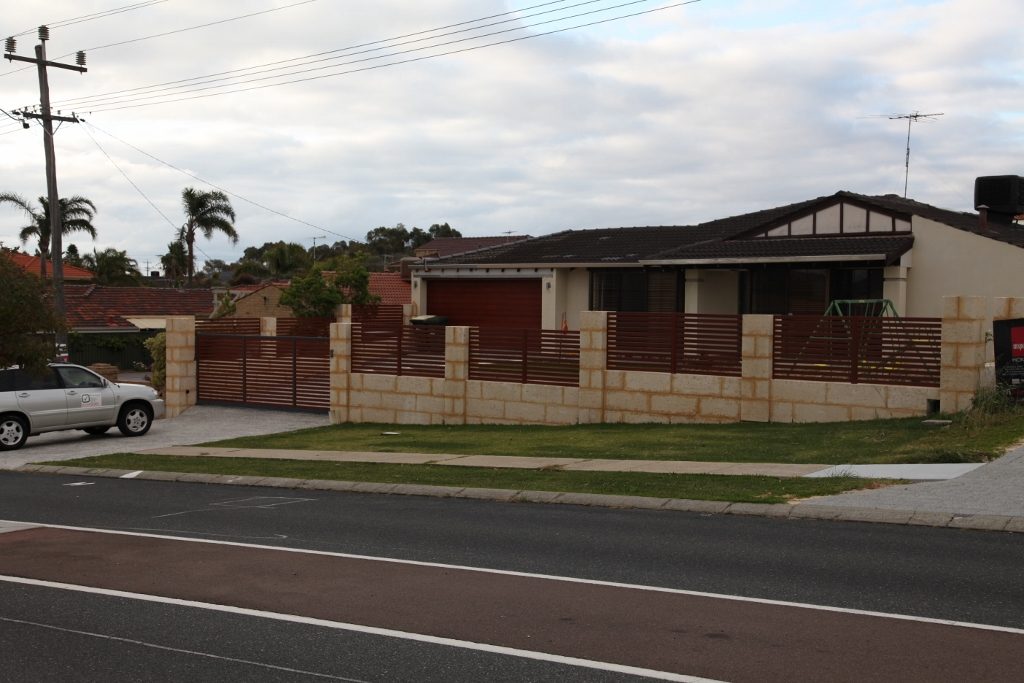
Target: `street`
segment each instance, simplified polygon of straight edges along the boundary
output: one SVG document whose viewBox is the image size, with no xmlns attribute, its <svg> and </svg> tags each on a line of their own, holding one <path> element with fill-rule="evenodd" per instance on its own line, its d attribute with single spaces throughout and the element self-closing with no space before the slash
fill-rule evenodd
<svg viewBox="0 0 1024 683">
<path fill-rule="evenodd" d="M 0 645 L 14 654 L 0 668 L 4 679 L 123 679 L 314 680 L 627 680 L 637 675 L 670 680 L 865 680 L 1014 680 L 1024 662 L 1024 546 L 1017 535 L 928 528 L 384 496 L 0 473 L 0 519 L 40 525 L 0 534 Z"/>
</svg>

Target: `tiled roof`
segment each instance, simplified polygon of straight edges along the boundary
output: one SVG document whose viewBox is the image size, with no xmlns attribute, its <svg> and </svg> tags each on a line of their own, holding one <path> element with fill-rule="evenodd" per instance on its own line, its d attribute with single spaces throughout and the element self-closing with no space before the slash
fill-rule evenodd
<svg viewBox="0 0 1024 683">
<path fill-rule="evenodd" d="M 845 199 L 872 206 L 880 210 L 908 218 L 914 215 L 929 219 L 957 229 L 1024 248 L 1024 227 L 992 221 L 984 232 L 979 228 L 978 214 L 943 209 L 893 195 L 871 196 L 844 191 L 835 194 L 755 212 L 718 219 L 696 225 L 619 228 L 588 230 L 570 230 L 476 252 L 440 259 L 435 265 L 497 265 L 599 263 L 616 264 L 637 264 L 641 262 L 674 259 L 768 257 L 884 254 L 889 260 L 909 249 L 913 242 L 909 236 L 875 235 L 860 237 L 791 237 L 784 240 L 758 239 L 759 246 L 742 237 L 791 218 L 795 218 Z"/>
<path fill-rule="evenodd" d="M 441 258 L 486 249 L 504 244 L 522 241 L 531 237 L 527 235 L 512 235 L 506 236 L 467 237 L 453 238 L 438 238 L 424 244 L 414 250 L 417 255 L 431 256 Z"/>
<path fill-rule="evenodd" d="M 380 272 L 370 273 L 369 290 L 371 294 L 380 297 L 380 304 L 403 304 L 411 302 L 411 290 L 410 283 L 402 279 L 400 273 Z"/>
<path fill-rule="evenodd" d="M 860 257 L 876 255 L 887 264 L 895 262 L 913 246 L 914 236 L 906 234 L 894 235 L 876 235 L 825 237 L 801 237 L 767 238 L 715 241 L 678 249 L 665 256 L 667 260 L 696 262 L 725 259 L 730 260 L 815 257 Z"/>
<path fill-rule="evenodd" d="M 205 289 L 178 290 L 174 289 L 138 287 L 111 287 L 95 285 L 69 284 L 65 288 L 67 318 L 70 329 L 96 329 L 101 328 L 131 330 L 135 327 L 125 319 L 129 317 L 163 317 L 171 315 L 193 315 L 199 318 L 207 318 L 213 310 L 213 295 L 211 290 Z"/>
<path fill-rule="evenodd" d="M 17 265 L 29 273 L 36 274 L 40 273 L 40 257 L 30 255 L 16 251 L 4 252 Z M 67 263 L 62 263 L 63 269 L 63 275 L 65 280 L 91 280 L 94 276 L 93 272 Z M 47 273 L 48 277 L 52 277 L 52 262 L 47 261 Z"/>
</svg>

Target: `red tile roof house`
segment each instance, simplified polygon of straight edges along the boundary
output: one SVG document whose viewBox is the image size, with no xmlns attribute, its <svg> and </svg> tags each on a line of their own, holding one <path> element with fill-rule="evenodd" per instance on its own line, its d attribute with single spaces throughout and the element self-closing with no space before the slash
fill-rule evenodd
<svg viewBox="0 0 1024 683">
<path fill-rule="evenodd" d="M 181 290 L 161 288 L 133 287 L 114 287 L 66 283 L 65 290 L 67 324 L 72 334 L 69 341 L 71 361 L 87 365 L 96 362 L 112 363 L 123 370 L 130 369 L 136 363 L 148 364 L 148 353 L 143 350 L 142 341 L 164 329 L 166 316 L 188 315 L 206 319 L 214 309 L 214 296 L 210 289 Z"/>
<path fill-rule="evenodd" d="M 243 318 L 248 317 L 294 317 L 292 309 L 279 303 L 281 295 L 289 282 L 273 282 L 260 285 L 235 287 L 230 290 L 235 296 L 235 311 L 231 317 Z M 410 283 L 402 278 L 399 273 L 385 272 L 370 272 L 369 293 L 379 298 L 379 303 L 387 305 L 411 303 L 411 292 Z"/>
<path fill-rule="evenodd" d="M 565 315 L 569 328 L 578 329 L 581 310 L 711 313 L 824 313 L 833 299 L 889 299 L 900 317 L 941 317 L 944 295 L 1024 296 L 1024 227 L 1015 222 L 1024 211 L 1024 178 L 1013 176 L 980 177 L 975 185 L 976 214 L 949 210 L 892 195 L 868 196 L 846 191 L 791 204 L 693 225 L 571 230 L 465 253 L 429 259 L 411 266 L 414 301 L 421 313 L 446 316 L 451 324 L 558 329 Z"/>
<path fill-rule="evenodd" d="M 17 265 L 27 272 L 38 275 L 40 271 L 40 256 L 33 256 L 17 251 L 6 251 L 5 254 Z M 65 263 L 62 266 L 64 280 L 69 281 L 88 281 L 93 279 L 94 275 L 92 271 Z M 52 263 L 47 262 L 47 276 L 52 278 Z"/>
</svg>

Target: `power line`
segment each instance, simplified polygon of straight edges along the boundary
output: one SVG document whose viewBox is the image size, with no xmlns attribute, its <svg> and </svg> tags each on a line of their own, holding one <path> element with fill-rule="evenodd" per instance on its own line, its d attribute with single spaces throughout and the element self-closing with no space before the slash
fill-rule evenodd
<svg viewBox="0 0 1024 683">
<path fill-rule="evenodd" d="M 161 100 L 154 102 L 142 102 L 154 97 L 143 97 L 101 104 L 100 108 L 92 109 L 93 113 L 112 111 L 207 98 L 311 81 L 406 64 L 528 40 L 649 14 L 696 3 L 702 0 L 686 0 L 664 6 L 533 34 L 450 50 L 435 54 L 398 60 L 382 64 L 369 65 L 343 71 L 249 87 Z M 341 66 L 402 55 L 489 36 L 516 31 L 573 17 L 564 17 L 518 28 L 508 29 L 470 38 L 363 59 L 336 66 Z M 302 74 L 334 67 L 318 67 L 285 75 L 255 79 L 227 85 L 184 91 L 174 95 L 182 95 L 247 83 Z M 609 8 L 573 15 L 580 16 L 646 2 L 652 0 L 632 0 Z"/>
<path fill-rule="evenodd" d="M 410 38 L 506 16 L 513 15 L 554 4 L 563 4 L 570 0 L 556 0 L 511 11 L 406 34 L 397 36 L 287 59 L 281 60 L 210 74 L 110 92 L 62 101 L 61 104 L 82 102 L 112 97 L 131 93 L 144 94 L 140 91 L 156 92 L 158 88 L 192 82 L 200 81 L 199 85 L 210 81 L 216 77 L 247 72 L 263 73 L 254 70 L 295 62 L 305 63 L 292 65 L 296 67 L 327 60 L 305 61 L 331 54 L 351 51 Z M 602 0 L 589 0 L 564 8 L 550 10 L 532 15 L 516 17 L 489 25 L 489 26 L 566 9 L 585 4 L 591 4 Z M 459 33 L 477 30 L 486 26 L 478 26 L 449 33 L 418 39 L 410 42 L 421 42 Z M 375 47 L 375 51 L 385 49 L 390 46 Z M 344 58 L 340 56 L 332 59 Z"/>
<path fill-rule="evenodd" d="M 85 124 L 153 160 L 176 171 L 216 189 L 268 212 L 287 219 L 345 239 L 349 241 L 361 241 L 349 236 L 324 228 L 320 226 L 288 215 L 261 204 L 217 185 L 196 175 L 182 169 L 151 154 L 91 123 L 83 120 Z"/>
<path fill-rule="evenodd" d="M 124 6 L 117 7 L 90 14 L 59 20 L 47 22 L 43 24 L 53 28 L 72 25 L 106 17 L 167 2 L 169 0 L 147 0 L 144 2 L 139 2 Z M 38 30 L 34 27 L 21 32 L 12 34 L 11 37 L 19 37 L 34 33 Z"/>
</svg>

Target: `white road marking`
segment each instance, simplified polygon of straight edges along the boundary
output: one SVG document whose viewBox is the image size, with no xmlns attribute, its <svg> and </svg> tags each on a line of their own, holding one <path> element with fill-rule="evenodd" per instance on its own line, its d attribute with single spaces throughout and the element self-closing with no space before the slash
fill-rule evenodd
<svg viewBox="0 0 1024 683">
<path fill-rule="evenodd" d="M 74 483 L 69 483 L 62 485 L 69 487 L 74 487 L 94 485 L 94 482 L 72 482 Z"/>
<path fill-rule="evenodd" d="M 218 507 L 222 509 L 269 509 L 293 503 L 314 501 L 317 499 L 311 498 L 287 497 L 251 497 L 242 499 L 232 499 L 208 504 L 208 506 L 204 508 L 160 515 L 153 517 L 155 519 L 178 516 L 199 512 L 211 511 L 209 507 Z M 256 503 L 252 501 L 276 501 Z"/>
<path fill-rule="evenodd" d="M 0 575 L 0 582 L 4 582 L 65 590 L 215 611 L 354 632 L 477 651 L 566 665 L 682 683 L 721 683 L 714 680 L 642 668 L 486 644 L 388 629 L 280 613 L 136 593 Z M 151 645 L 164 649 L 174 649 Z"/>
<path fill-rule="evenodd" d="M 124 479 L 133 479 L 137 477 L 145 471 L 142 470 L 130 472 L 120 476 L 119 478 Z"/>
<path fill-rule="evenodd" d="M 11 523 L 66 530 L 129 536 L 218 545 L 369 561 L 529 578 L 571 583 L 698 597 L 847 614 L 1008 633 L 1018 635 L 1024 635 L 1024 629 L 993 625 L 840 607 L 715 593 L 572 577 L 421 561 L 266 545 L 108 529 L 7 520 L 0 520 L 0 524 Z"/>
<path fill-rule="evenodd" d="M 0 621 L 51 630 L 66 633 L 113 641 L 155 649 L 237 663 L 284 672 L 306 675 L 351 683 L 369 683 L 359 679 L 355 679 L 267 664 L 259 662 L 166 646 L 144 641 L 62 627 L 30 621 L 0 617 Z"/>
</svg>

